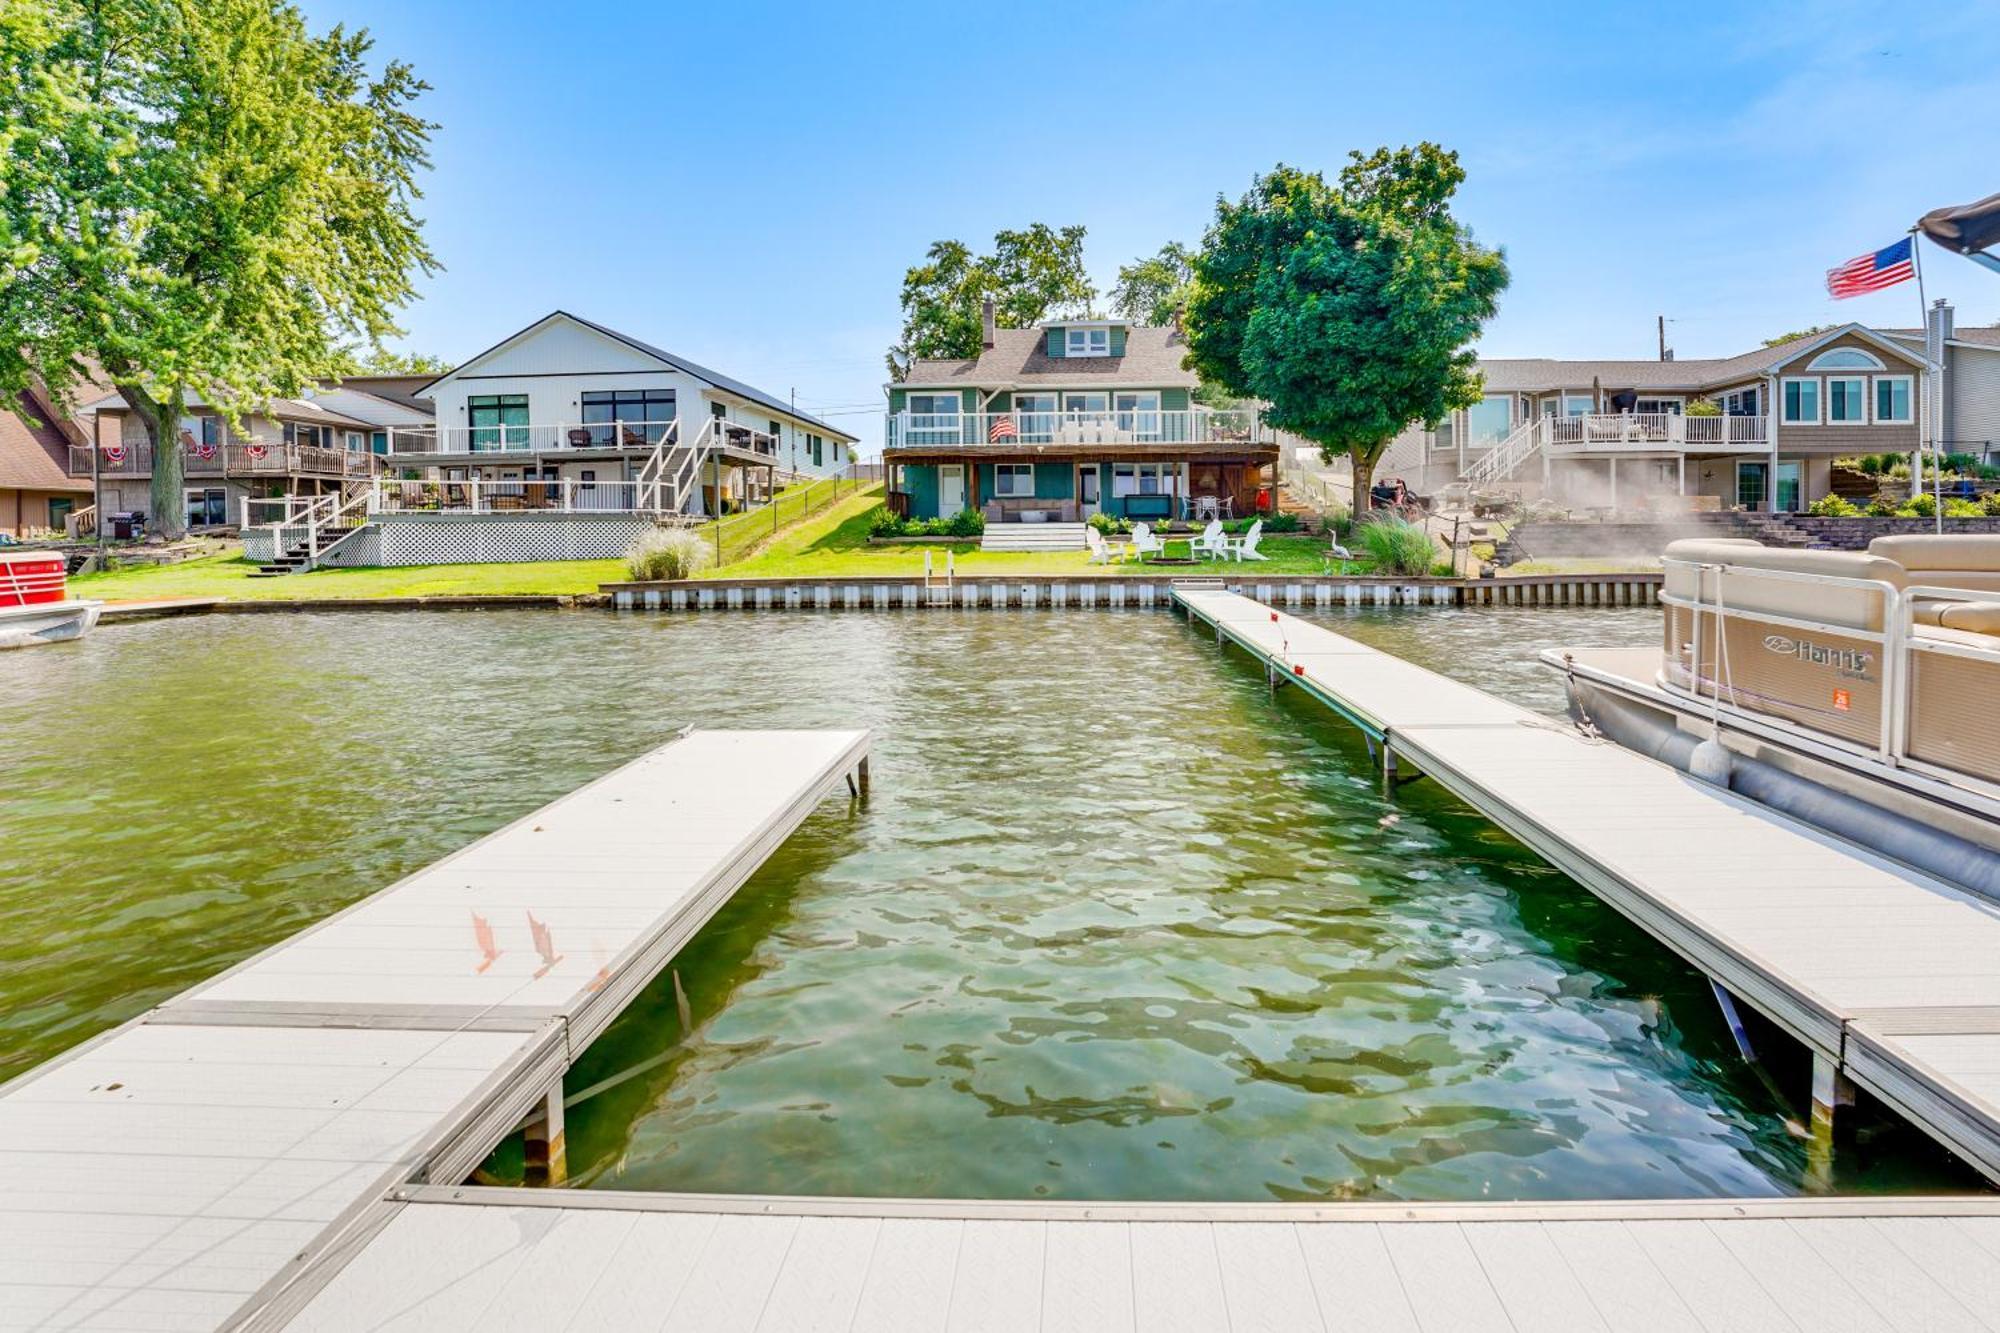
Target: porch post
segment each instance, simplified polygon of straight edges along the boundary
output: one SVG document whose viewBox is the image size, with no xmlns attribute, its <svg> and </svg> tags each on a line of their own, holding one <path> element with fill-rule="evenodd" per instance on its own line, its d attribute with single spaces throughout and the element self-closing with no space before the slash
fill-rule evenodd
<svg viewBox="0 0 2000 1333">
<path fill-rule="evenodd" d="M 1686 485 L 1686 454 L 1684 450 L 1678 455 L 1678 491 L 1681 497 L 1687 496 Z"/>
<path fill-rule="evenodd" d="M 1617 458 L 1615 454 L 1608 458 L 1610 509 L 1615 512 L 1618 506 L 1617 493 Z"/>
</svg>

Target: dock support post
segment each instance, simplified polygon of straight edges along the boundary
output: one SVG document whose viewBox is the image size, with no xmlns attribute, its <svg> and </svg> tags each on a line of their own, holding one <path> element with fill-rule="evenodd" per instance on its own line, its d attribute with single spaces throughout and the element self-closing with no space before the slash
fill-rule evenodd
<svg viewBox="0 0 2000 1333">
<path fill-rule="evenodd" d="M 1385 731 L 1382 741 L 1382 760 L 1383 792 L 1385 797 L 1393 795 L 1397 784 L 1397 761 L 1391 740 Z"/>
<path fill-rule="evenodd" d="M 525 1124 L 525 1180 L 528 1185 L 559 1185 L 567 1179 L 563 1094 L 562 1086 L 559 1079 Z"/>
<path fill-rule="evenodd" d="M 1741 1057 L 1745 1062 L 1754 1063 L 1757 1057 L 1733 998 L 1720 983 L 1710 977 L 1710 985 Z"/>
<path fill-rule="evenodd" d="M 1806 1179 L 1809 1187 L 1819 1190 L 1831 1189 L 1836 1109 L 1853 1104 L 1855 1095 L 1854 1085 L 1835 1061 L 1822 1053 L 1815 1051 L 1813 1057 L 1812 1084 Z"/>
<path fill-rule="evenodd" d="M 859 762 L 856 772 L 856 778 L 859 797 L 866 798 L 870 789 L 870 768 L 869 757 L 864 755 Z"/>
</svg>

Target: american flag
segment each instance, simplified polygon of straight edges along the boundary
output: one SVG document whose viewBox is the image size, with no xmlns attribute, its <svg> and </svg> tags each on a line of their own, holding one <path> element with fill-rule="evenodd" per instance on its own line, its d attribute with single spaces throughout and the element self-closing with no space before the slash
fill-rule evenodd
<svg viewBox="0 0 2000 1333">
<path fill-rule="evenodd" d="M 1011 414 L 1000 414 L 994 418 L 989 427 L 989 442 L 995 442 L 1005 439 L 1017 438 L 1017 429 Z"/>
<path fill-rule="evenodd" d="M 1831 298 L 1842 299 L 1878 291 L 1914 277 L 1914 237 L 1906 237 L 1890 246 L 1859 256 L 1827 272 L 1827 288 Z"/>
</svg>

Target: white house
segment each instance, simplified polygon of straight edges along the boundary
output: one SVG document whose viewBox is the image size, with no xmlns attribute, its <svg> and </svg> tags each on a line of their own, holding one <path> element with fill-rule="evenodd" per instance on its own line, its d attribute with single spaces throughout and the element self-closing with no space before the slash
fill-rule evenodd
<svg viewBox="0 0 2000 1333">
<path fill-rule="evenodd" d="M 852 463 L 855 436 L 796 409 L 777 396 L 622 333 L 566 312 L 556 310 L 414 391 L 434 405 L 434 426 L 390 431 L 388 464 L 393 471 L 443 481 L 622 483 L 638 479 L 662 445 L 699 448 L 706 462 L 698 507 L 708 512 L 762 497 L 768 487 L 794 478 L 842 474 Z"/>
</svg>

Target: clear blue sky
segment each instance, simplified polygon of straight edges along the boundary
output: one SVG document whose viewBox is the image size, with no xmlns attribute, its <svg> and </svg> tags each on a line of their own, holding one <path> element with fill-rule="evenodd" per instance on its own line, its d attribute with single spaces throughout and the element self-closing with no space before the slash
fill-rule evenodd
<svg viewBox="0 0 2000 1333">
<path fill-rule="evenodd" d="M 907 6 L 389 0 L 305 0 L 314 23 L 362 26 L 435 86 L 422 107 L 441 126 L 423 210 L 444 267 L 407 314 L 405 347 L 461 359 L 558 306 L 615 326 L 829 414 L 877 445 L 883 348 L 896 336 L 901 273 L 938 237 L 984 245 L 996 229 L 1037 221 L 1088 226 L 1087 263 L 1102 288 L 1125 262 L 1171 239 L 1197 243 L 1218 192 L 1237 193 L 1277 160 L 1333 172 L 1350 149 L 1433 139 L 1459 151 L 1469 174 L 1458 212 L 1484 242 L 1505 247 L 1514 280 L 1481 347 L 1490 356 L 1652 356 L 1656 313 L 1681 356 L 1730 355 L 1777 331 L 1839 319 L 1914 324 L 1915 287 L 1834 304 L 1824 296 L 1824 269 L 1893 240 L 1924 210 L 2000 191 L 2000 27 L 1993 7 L 1842 5 L 1657 5 L 995 4 Z M 2000 277 L 1928 247 L 1929 294 L 1953 297 L 1962 323 L 2000 321 Z"/>
</svg>

